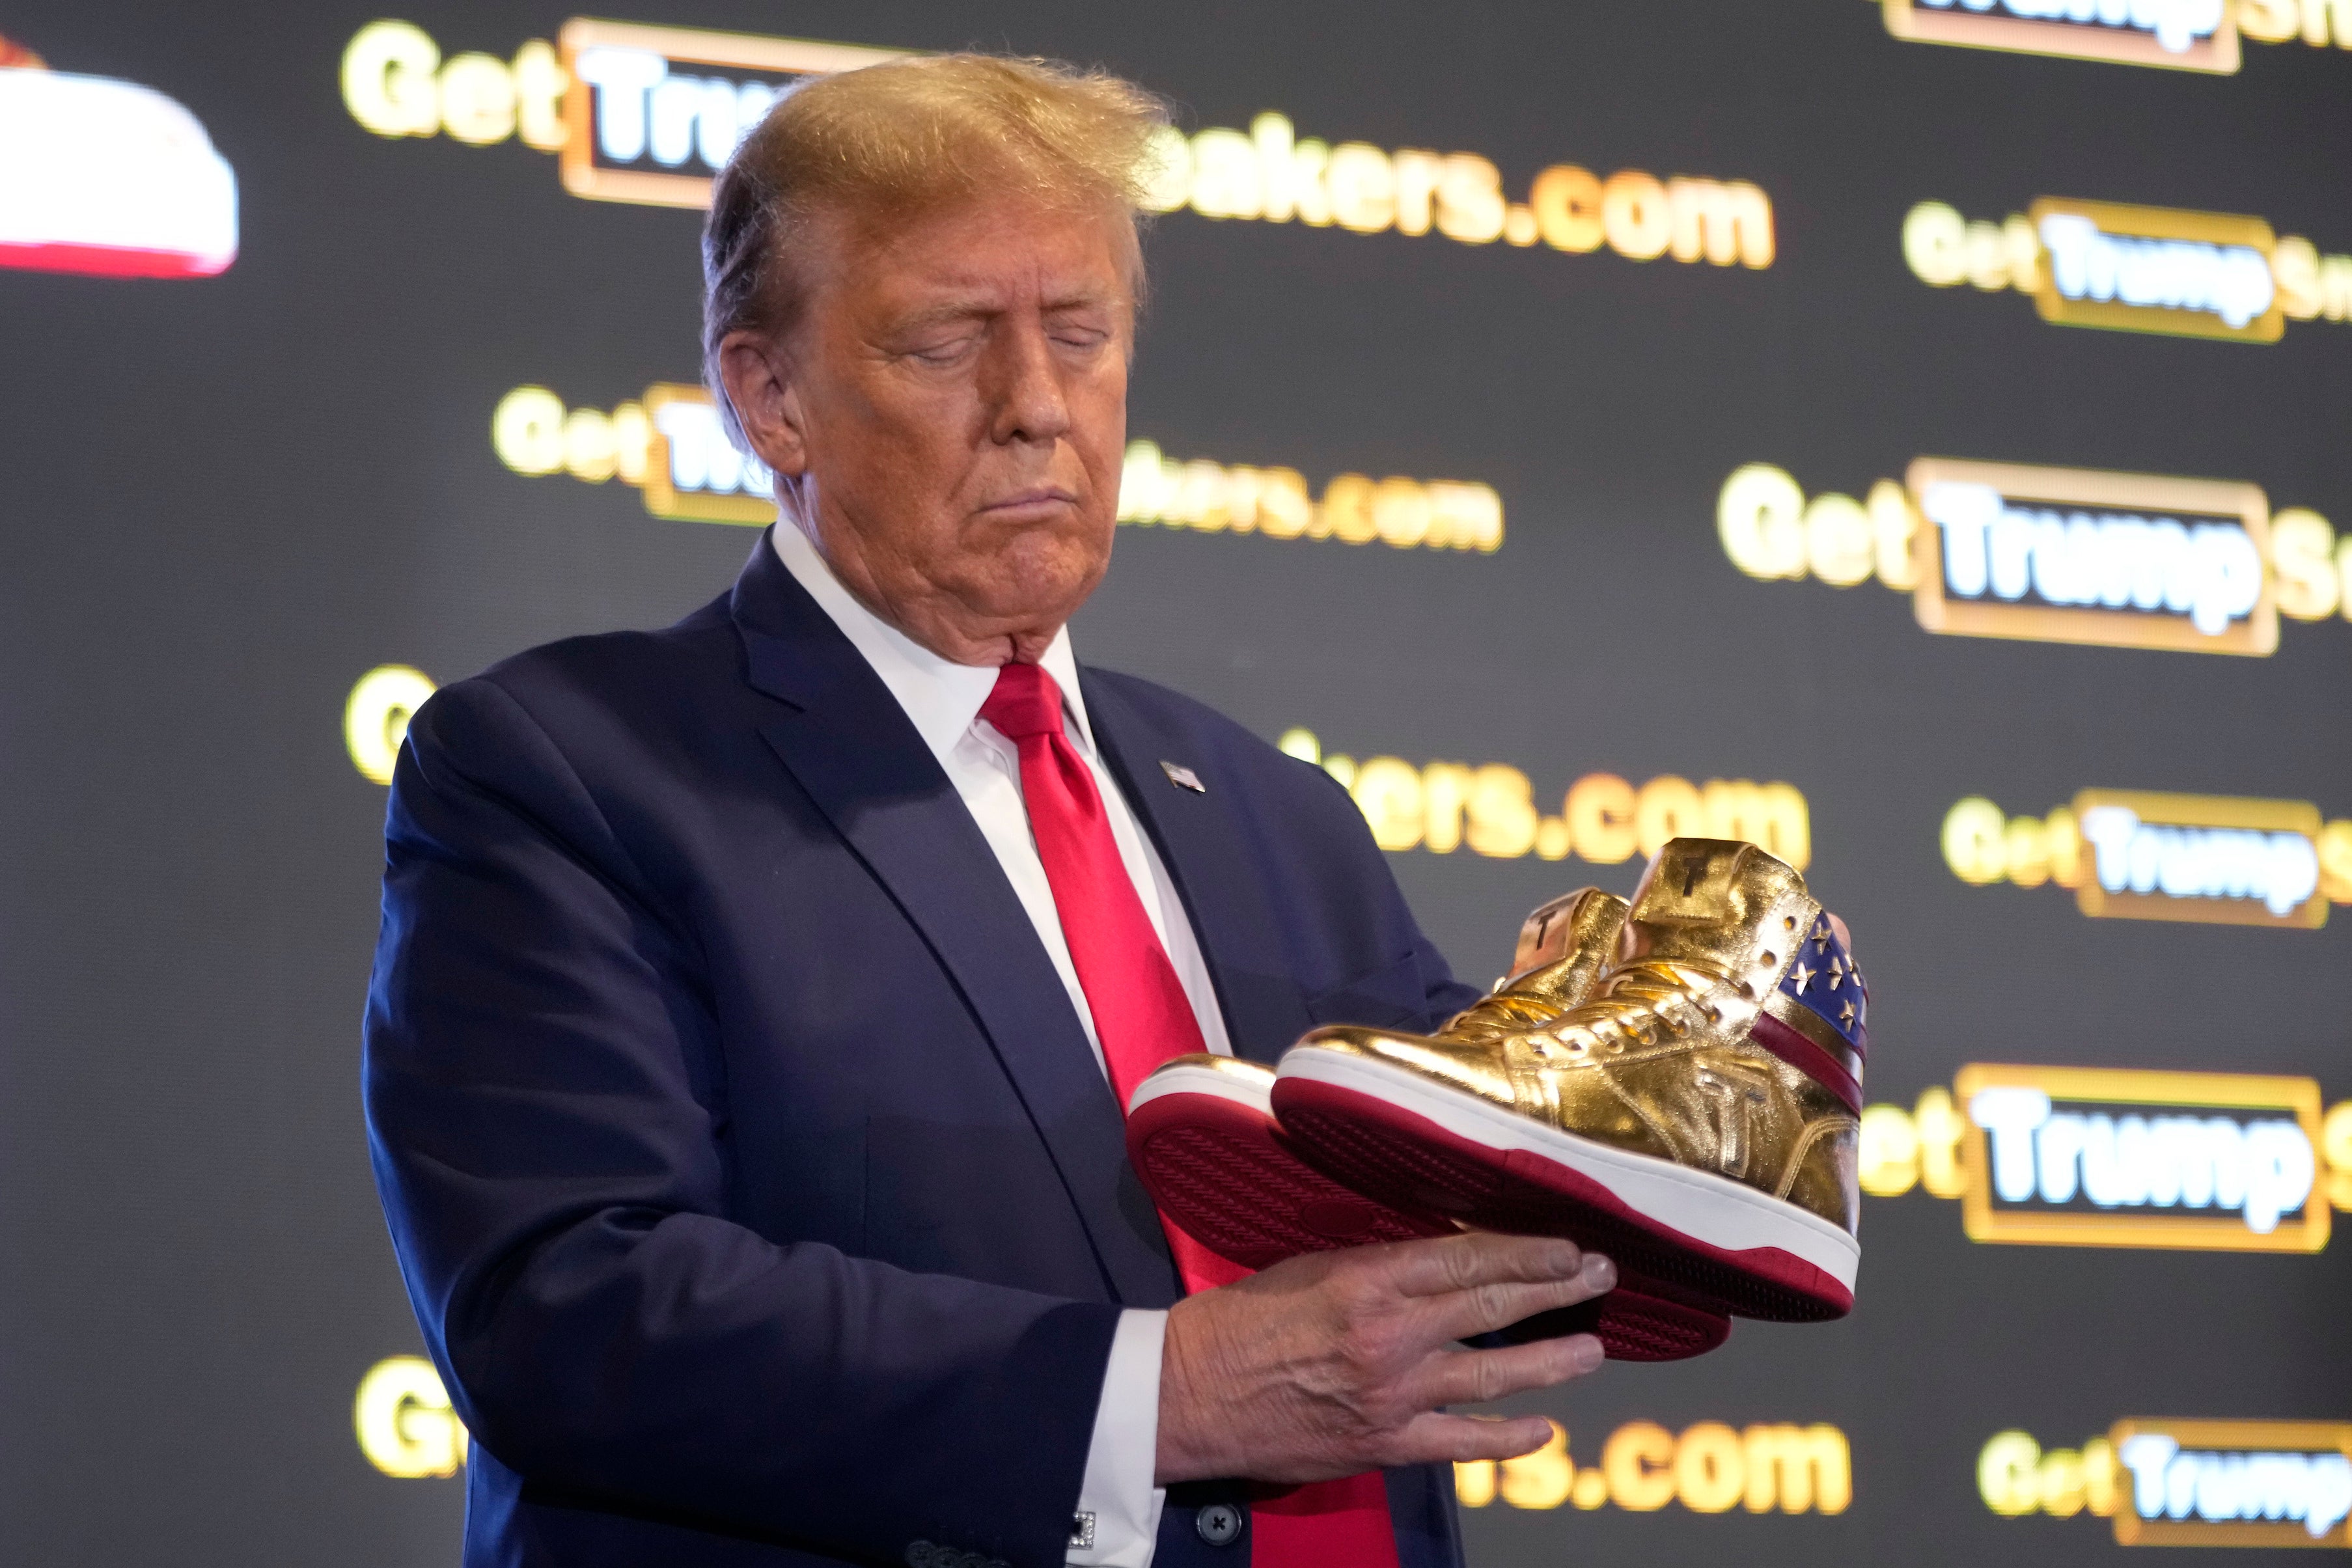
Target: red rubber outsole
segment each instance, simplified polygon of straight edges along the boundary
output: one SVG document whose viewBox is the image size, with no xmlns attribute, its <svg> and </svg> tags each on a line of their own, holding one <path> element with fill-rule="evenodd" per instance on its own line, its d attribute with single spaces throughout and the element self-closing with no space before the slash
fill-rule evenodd
<svg viewBox="0 0 2352 1568">
<path fill-rule="evenodd" d="M 1204 1094 L 1167 1094 L 1139 1106 L 1127 1127 L 1130 1157 L 1145 1186 L 1168 1218 L 1217 1254 L 1254 1270 L 1304 1253 L 1370 1242 L 1408 1240 L 1456 1233 L 1449 1219 L 1379 1204 L 1354 1192 L 1304 1161 L 1270 1118 L 1233 1102 Z M 1656 1362 L 1687 1359 L 1719 1347 L 1731 1331 L 1728 1317 L 1662 1281 L 1650 1281 L 1622 1264 L 1619 1288 L 1596 1300 L 1538 1315 L 1485 1338 L 1512 1344 L 1579 1333 L 1594 1333 L 1611 1360 Z"/>
<path fill-rule="evenodd" d="M 1820 1268 L 1775 1246 L 1731 1250 L 1699 1240 L 1631 1207 L 1605 1186 L 1580 1173 L 1527 1152 L 1493 1150 L 1380 1098 L 1307 1079 L 1283 1078 L 1272 1091 L 1283 1129 L 1312 1161 L 1354 1188 L 1391 1205 L 1454 1217 L 1465 1224 L 1499 1231 L 1566 1237 L 1611 1257 L 1625 1273 L 1662 1281 L 1731 1314 L 1769 1321 L 1813 1322 L 1843 1317 L 1853 1307 L 1852 1291 Z"/>
<path fill-rule="evenodd" d="M 1206 1094 L 1165 1094 L 1139 1107 L 1128 1122 L 1129 1158 L 1162 1213 L 1213 1251 L 1253 1270 L 1303 1253 L 1363 1243 L 1406 1240 L 1451 1234 L 1454 1228 L 1441 1218 L 1416 1218 L 1354 1193 L 1306 1163 L 1286 1145 L 1270 1119 L 1234 1103 Z"/>
<path fill-rule="evenodd" d="M 1598 1337 L 1608 1359 L 1633 1362 L 1665 1362 L 1687 1359 L 1718 1348 L 1731 1333 L 1731 1319 L 1724 1312 L 1675 1299 L 1665 1293 L 1673 1288 L 1643 1276 L 1622 1271 L 1618 1288 L 1592 1301 L 1542 1313 L 1471 1343 L 1520 1343 L 1586 1332 Z"/>
</svg>

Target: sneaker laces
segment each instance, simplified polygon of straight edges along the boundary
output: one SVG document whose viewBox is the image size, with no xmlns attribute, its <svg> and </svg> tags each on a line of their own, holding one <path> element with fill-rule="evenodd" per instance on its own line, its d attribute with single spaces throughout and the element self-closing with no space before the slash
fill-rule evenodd
<svg viewBox="0 0 2352 1568">
<path fill-rule="evenodd" d="M 1627 1038 L 1644 1047 L 1689 1034 L 1702 1019 L 1719 1022 L 1721 1009 L 1707 1002 L 1708 995 L 1727 979 L 1709 967 L 1678 960 L 1647 958 L 1630 961 L 1610 973 L 1601 982 L 1599 994 L 1584 1004 L 1549 1020 L 1541 1033 L 1580 1057 L 1594 1044 L 1612 1051 L 1623 1051 Z"/>
</svg>

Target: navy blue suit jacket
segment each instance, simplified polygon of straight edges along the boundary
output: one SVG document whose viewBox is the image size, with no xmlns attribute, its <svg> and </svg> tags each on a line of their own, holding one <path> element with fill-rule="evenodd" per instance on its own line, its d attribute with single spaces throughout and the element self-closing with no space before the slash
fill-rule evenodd
<svg viewBox="0 0 2352 1568">
<path fill-rule="evenodd" d="M 583 637 L 531 651 L 439 693 L 415 716 L 391 794 L 382 932 L 366 1016 L 364 1087 L 374 1167 L 405 1281 L 430 1350 L 470 1431 L 467 1568 L 768 1568 L 822 1562 L 904 1562 L 918 1541 L 1031 1568 L 1062 1563 L 1115 1322 L 1122 1307 L 1167 1307 L 1181 1292 L 1159 1224 L 1124 1155 L 1121 1113 L 1034 930 L 965 807 L 884 685 L 762 542 L 730 592 L 667 631 Z M 1418 931 L 1358 812 L 1333 782 L 1196 703 L 1139 680 L 1089 669 L 1082 686 L 1098 747 L 1182 894 L 1238 1052 L 1266 1061 L 1318 1021 L 1433 1025 L 1474 999 Z M 1432 1468 L 1391 1472 L 1388 1486 L 1405 1568 L 1459 1563 L 1449 1477 Z M 1238 1564 L 1247 1552 L 1199 1540 L 1193 1508 L 1234 1489 L 1179 1489 L 1160 1534 L 1160 1568 Z M 1192 768 L 1205 793 L 1171 786 L 1161 761 Z"/>
</svg>

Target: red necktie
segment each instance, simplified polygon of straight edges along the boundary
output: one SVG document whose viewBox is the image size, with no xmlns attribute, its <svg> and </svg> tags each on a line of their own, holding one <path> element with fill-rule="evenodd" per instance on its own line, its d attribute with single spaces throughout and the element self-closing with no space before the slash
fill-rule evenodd
<svg viewBox="0 0 2352 1568">
<path fill-rule="evenodd" d="M 1167 1059 L 1206 1050 L 1194 1013 L 1126 868 L 1090 769 L 1066 737 L 1059 686 L 1042 667 L 1007 663 L 980 715 L 1017 747 L 1023 797 L 1034 837 L 1115 1092 L 1123 1109 L 1141 1079 Z M 1381 1474 L 1373 1472 L 1293 1489 L 1258 1501 L 1253 1508 L 1253 1568 L 1318 1568 L 1326 1563 L 1394 1568 L 1398 1561 Z M 1163 1218 L 1163 1227 L 1188 1292 L 1228 1283 L 1250 1272 L 1209 1251 Z"/>
</svg>

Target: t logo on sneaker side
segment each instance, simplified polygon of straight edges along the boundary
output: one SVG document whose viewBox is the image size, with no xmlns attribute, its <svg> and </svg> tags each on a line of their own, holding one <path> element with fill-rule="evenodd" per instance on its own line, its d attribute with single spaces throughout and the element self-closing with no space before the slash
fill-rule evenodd
<svg viewBox="0 0 2352 1568">
<path fill-rule="evenodd" d="M 1752 1145 L 1750 1124 L 1753 1115 L 1767 1103 L 1769 1079 L 1761 1068 L 1752 1071 L 1721 1060 L 1695 1072 L 1695 1084 L 1709 1103 L 1717 1135 L 1716 1165 L 1722 1174 L 1738 1179 L 1747 1176 Z"/>
</svg>

